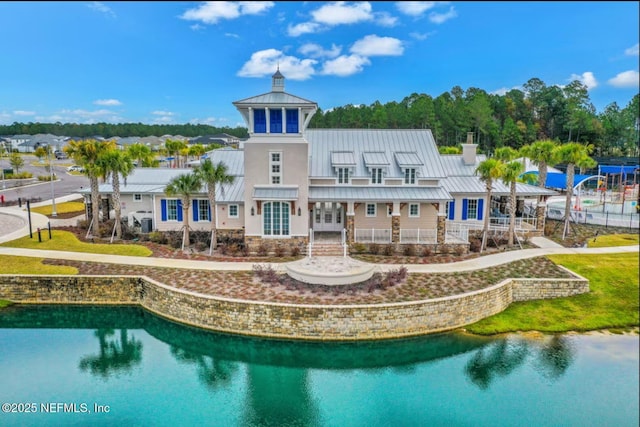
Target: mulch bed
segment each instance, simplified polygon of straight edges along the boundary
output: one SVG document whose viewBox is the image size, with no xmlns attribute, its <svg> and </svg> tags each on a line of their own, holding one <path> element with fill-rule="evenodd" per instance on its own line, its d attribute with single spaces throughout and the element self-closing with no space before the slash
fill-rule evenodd
<svg viewBox="0 0 640 427">
<path fill-rule="evenodd" d="M 84 275 L 143 275 L 170 286 L 215 296 L 258 301 L 304 304 L 374 304 L 411 301 L 455 295 L 485 288 L 494 285 L 507 278 L 567 278 L 574 277 L 544 257 L 530 259 L 522 260 L 480 271 L 457 273 L 419 274 L 410 274 L 404 282 L 384 289 L 372 289 L 359 285 L 333 287 L 324 285 L 287 285 L 263 283 L 257 280 L 252 271 L 215 271 L 150 267 L 108 264 L 67 260 L 44 260 L 45 264 L 74 266 Z"/>
</svg>

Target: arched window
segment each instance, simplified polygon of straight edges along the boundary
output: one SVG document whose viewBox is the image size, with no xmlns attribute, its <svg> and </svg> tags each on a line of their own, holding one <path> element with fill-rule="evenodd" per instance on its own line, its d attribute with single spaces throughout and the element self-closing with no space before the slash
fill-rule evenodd
<svg viewBox="0 0 640 427">
<path fill-rule="evenodd" d="M 287 202 L 265 202 L 262 207 L 263 221 L 263 235 L 268 236 L 290 236 L 290 204 Z"/>
</svg>

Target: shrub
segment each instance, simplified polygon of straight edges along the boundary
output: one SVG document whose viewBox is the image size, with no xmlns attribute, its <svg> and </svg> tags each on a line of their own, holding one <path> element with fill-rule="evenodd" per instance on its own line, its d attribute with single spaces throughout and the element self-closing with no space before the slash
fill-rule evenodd
<svg viewBox="0 0 640 427">
<path fill-rule="evenodd" d="M 361 254 L 365 252 L 366 252 L 367 248 L 363 243 L 353 243 L 351 246 L 351 250 L 356 253 Z"/>
<path fill-rule="evenodd" d="M 374 255 L 378 255 L 381 251 L 381 247 L 379 244 L 375 243 L 371 243 L 370 245 L 369 243 L 369 253 Z"/>
<path fill-rule="evenodd" d="M 270 249 L 269 244 L 263 241 L 264 242 L 261 242 L 257 249 L 257 255 L 260 256 L 267 256 L 269 252 Z"/>
<path fill-rule="evenodd" d="M 170 231 L 165 233 L 166 234 L 167 242 L 168 245 L 175 249 L 178 249 L 182 247 L 183 233 L 182 231 Z M 188 245 L 188 242 L 185 242 L 185 245 Z"/>
<path fill-rule="evenodd" d="M 424 246 L 422 249 L 422 256 L 425 257 L 429 257 L 433 255 L 433 250 L 431 246 Z"/>
<path fill-rule="evenodd" d="M 157 231 L 153 231 L 148 234 L 149 241 L 160 244 L 166 244 L 167 242 L 167 238 L 164 233 Z"/>
<path fill-rule="evenodd" d="M 33 177 L 33 174 L 29 172 L 25 171 L 17 173 L 9 174 L 5 175 L 5 179 L 28 179 Z"/>
<path fill-rule="evenodd" d="M 403 250 L 403 254 L 406 256 L 416 256 L 417 254 L 417 249 L 415 245 L 411 244 L 404 246 Z"/>
<path fill-rule="evenodd" d="M 395 253 L 395 246 L 392 244 L 388 244 L 383 246 L 383 254 L 386 256 L 393 256 Z"/>
<path fill-rule="evenodd" d="M 253 271 L 256 276 L 262 281 L 266 283 L 279 283 L 280 276 L 276 272 L 270 265 L 264 266 L 257 264 L 253 265 Z"/>
<path fill-rule="evenodd" d="M 300 255 L 301 253 L 301 249 L 298 245 L 291 247 L 291 251 L 290 252 L 292 257 L 296 257 Z"/>
<path fill-rule="evenodd" d="M 481 240 L 477 238 L 474 238 L 469 240 L 470 244 L 469 249 L 471 252 L 480 252 L 481 246 Z"/>
<path fill-rule="evenodd" d="M 202 252 L 206 251 L 209 247 L 209 246 L 206 242 L 200 241 L 196 241 L 194 246 L 197 251 Z"/>
<path fill-rule="evenodd" d="M 42 181 L 47 182 L 52 180 L 52 179 L 51 175 L 40 175 L 37 177 L 38 181 Z M 53 180 L 56 180 L 57 178 L 57 177 L 54 173 L 53 175 Z"/>
<path fill-rule="evenodd" d="M 283 245 L 279 244 L 277 244 L 274 249 L 274 253 L 276 257 L 283 257 L 285 253 L 285 248 Z"/>
<path fill-rule="evenodd" d="M 453 248 L 453 252 L 458 256 L 462 256 L 465 252 L 465 247 L 462 245 L 457 245 Z"/>
<path fill-rule="evenodd" d="M 446 245 L 438 245 L 438 249 L 439 253 L 444 255 L 449 254 L 449 247 Z"/>
</svg>

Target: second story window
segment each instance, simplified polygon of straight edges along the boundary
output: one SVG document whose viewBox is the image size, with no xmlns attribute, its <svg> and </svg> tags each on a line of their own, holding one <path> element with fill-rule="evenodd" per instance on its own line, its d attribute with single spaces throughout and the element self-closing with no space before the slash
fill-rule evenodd
<svg viewBox="0 0 640 427">
<path fill-rule="evenodd" d="M 371 183 L 374 184 L 382 184 L 382 177 L 383 175 L 382 168 L 373 168 L 371 172 Z"/>
<path fill-rule="evenodd" d="M 416 182 L 416 169 L 414 168 L 409 168 L 405 169 L 404 183 L 407 184 L 415 184 Z"/>
<path fill-rule="evenodd" d="M 348 184 L 349 182 L 349 169 L 347 168 L 338 168 L 338 183 L 341 184 Z"/>
<path fill-rule="evenodd" d="M 265 109 L 255 109 L 254 112 L 254 132 L 257 133 L 266 133 L 266 113 Z"/>
<path fill-rule="evenodd" d="M 270 184 L 282 184 L 282 152 L 269 152 L 269 160 L 270 160 L 269 164 Z"/>
</svg>

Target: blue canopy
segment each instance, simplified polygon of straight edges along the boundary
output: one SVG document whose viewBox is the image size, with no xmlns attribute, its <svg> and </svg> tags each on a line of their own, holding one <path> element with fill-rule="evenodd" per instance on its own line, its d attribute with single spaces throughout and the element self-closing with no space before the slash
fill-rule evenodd
<svg viewBox="0 0 640 427">
<path fill-rule="evenodd" d="M 640 168 L 638 165 L 632 166 L 627 166 L 617 165 L 619 166 L 611 165 L 607 165 L 605 166 L 599 166 L 600 173 L 611 174 L 621 174 L 624 176 L 628 174 L 632 174 Z"/>
<path fill-rule="evenodd" d="M 566 174 L 564 173 L 548 172 L 546 180 L 545 187 L 566 190 Z M 597 177 L 599 175 L 590 175 L 574 174 L 574 187 L 578 185 L 582 182 L 590 178 Z M 527 174 L 538 175 L 538 171 L 529 171 L 522 175 Z"/>
</svg>

